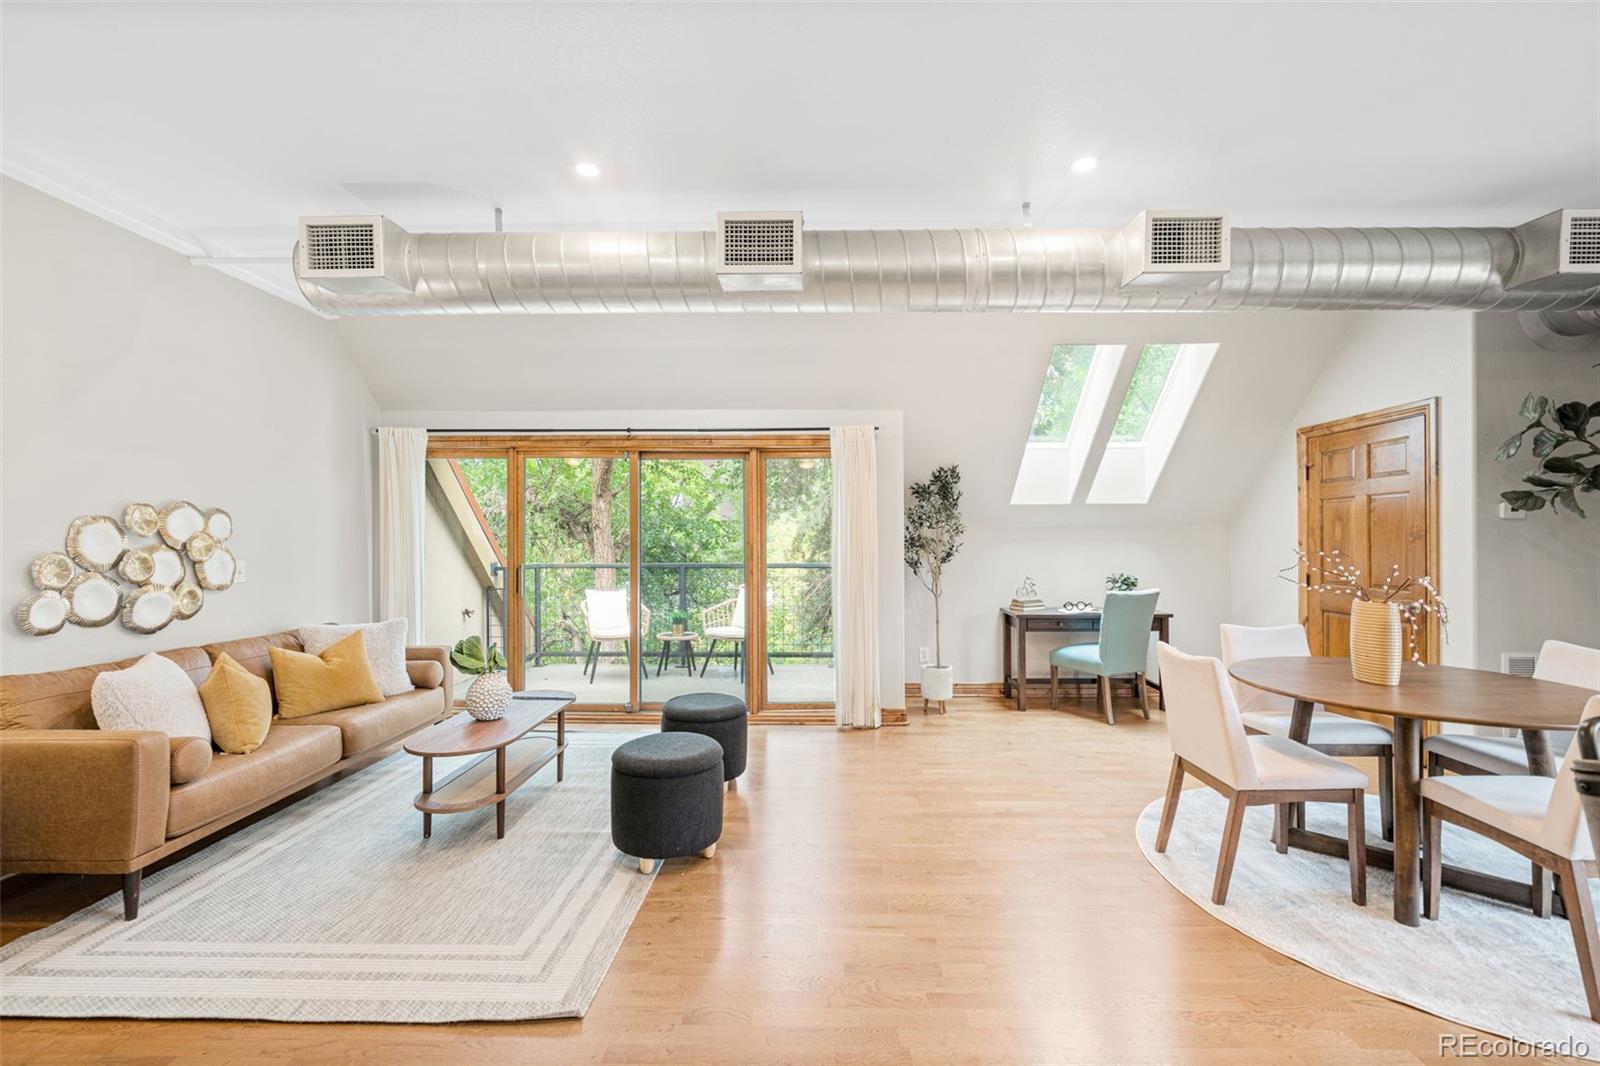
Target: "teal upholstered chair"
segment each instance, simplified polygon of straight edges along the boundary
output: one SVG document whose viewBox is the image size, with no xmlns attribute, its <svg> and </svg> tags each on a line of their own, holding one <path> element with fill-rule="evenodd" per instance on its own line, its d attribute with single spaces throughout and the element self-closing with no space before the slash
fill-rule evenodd
<svg viewBox="0 0 1600 1066">
<path fill-rule="evenodd" d="M 1051 707 L 1057 707 L 1059 694 L 1059 671 L 1064 669 L 1097 675 L 1100 702 L 1108 724 L 1114 724 L 1111 690 L 1111 677 L 1132 676 L 1138 688 L 1143 714 L 1148 719 L 1150 714 L 1145 674 L 1148 660 L 1150 636 L 1159 589 L 1107 593 L 1102 611 L 1098 644 L 1070 644 L 1056 649 L 1050 655 L 1051 689 Z"/>
</svg>

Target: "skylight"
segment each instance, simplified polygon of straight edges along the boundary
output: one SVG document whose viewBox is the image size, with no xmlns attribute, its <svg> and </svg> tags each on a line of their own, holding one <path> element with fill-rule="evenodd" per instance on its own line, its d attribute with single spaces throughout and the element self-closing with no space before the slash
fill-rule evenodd
<svg viewBox="0 0 1600 1066">
<path fill-rule="evenodd" d="M 1102 454 L 1086 501 L 1091 504 L 1147 504 L 1184 425 L 1217 350 L 1217 344 L 1162 344 L 1146 344 L 1139 354 L 1107 445 Z"/>
<path fill-rule="evenodd" d="M 1095 345 L 1055 345 L 1047 366 L 1030 434 L 1030 441 L 1065 442 L 1075 416 L 1096 350 Z"/>
<path fill-rule="evenodd" d="M 1124 353 L 1123 345 L 1058 345 L 1053 347 L 1045 371 L 1030 433 L 1016 479 L 1011 502 L 1017 505 L 1058 505 L 1071 503 L 1096 439 L 1100 437 Z"/>
<path fill-rule="evenodd" d="M 1143 347 L 1116 421 L 1111 438 L 1115 444 L 1140 443 L 1144 441 L 1164 397 L 1182 346 L 1177 344 L 1148 344 Z"/>
</svg>

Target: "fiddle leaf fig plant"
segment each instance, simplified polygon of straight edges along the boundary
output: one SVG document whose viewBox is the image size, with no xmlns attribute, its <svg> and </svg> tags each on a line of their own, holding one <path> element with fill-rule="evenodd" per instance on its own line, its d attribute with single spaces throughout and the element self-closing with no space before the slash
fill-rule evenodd
<svg viewBox="0 0 1600 1066">
<path fill-rule="evenodd" d="M 1526 440 L 1531 440 L 1530 452 L 1538 462 L 1534 470 L 1524 475 L 1522 480 L 1529 488 L 1501 492 L 1501 498 L 1515 511 L 1529 512 L 1543 509 L 1548 503 L 1553 511 L 1564 509 L 1584 518 L 1587 516 L 1577 496 L 1600 490 L 1600 446 L 1590 436 L 1591 423 L 1600 418 L 1600 402 L 1588 403 L 1572 401 L 1554 406 L 1547 397 L 1528 394 L 1518 412 L 1527 423 L 1501 446 L 1494 458 L 1504 463 L 1519 454 Z"/>
</svg>

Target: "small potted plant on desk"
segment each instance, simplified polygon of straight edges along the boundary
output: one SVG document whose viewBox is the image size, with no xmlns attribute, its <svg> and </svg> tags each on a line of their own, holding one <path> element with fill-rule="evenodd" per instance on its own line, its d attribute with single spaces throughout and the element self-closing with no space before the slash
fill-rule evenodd
<svg viewBox="0 0 1600 1066">
<path fill-rule="evenodd" d="M 928 701 L 938 701 L 942 715 L 947 700 L 953 696 L 953 667 L 944 663 L 942 654 L 941 609 L 943 569 L 960 550 L 964 526 L 959 506 L 962 494 L 958 467 L 951 465 L 934 469 L 928 481 L 911 485 L 905 517 L 904 555 L 907 566 L 931 593 L 934 610 L 934 664 L 922 666 L 921 693 L 926 714 Z"/>
<path fill-rule="evenodd" d="M 479 636 L 470 636 L 458 642 L 452 649 L 451 662 L 463 673 L 476 675 L 464 699 L 465 710 L 475 719 L 482 721 L 493 721 L 503 718 L 511 703 L 513 695 L 506 676 L 507 661 L 498 645 L 490 644 L 486 652 Z"/>
</svg>

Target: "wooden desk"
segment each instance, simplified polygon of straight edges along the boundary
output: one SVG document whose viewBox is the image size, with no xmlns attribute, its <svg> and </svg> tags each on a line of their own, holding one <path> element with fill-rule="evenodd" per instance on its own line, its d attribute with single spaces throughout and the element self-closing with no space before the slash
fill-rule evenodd
<svg viewBox="0 0 1600 1066">
<path fill-rule="evenodd" d="M 1027 711 L 1027 684 L 1048 684 L 1050 678 L 1029 678 L 1027 671 L 1027 634 L 1031 632 L 1099 632 L 1100 611 L 1071 612 L 1058 608 L 1029 611 L 1017 611 L 1004 606 L 1000 611 L 1002 620 L 1003 658 L 1003 695 L 1007 698 L 1015 697 L 1018 711 Z M 1154 616 L 1151 628 L 1163 642 L 1170 642 L 1171 613 L 1161 612 Z M 1159 693 L 1159 706 L 1165 710 L 1164 694 L 1159 683 L 1149 682 Z M 1086 683 L 1092 679 L 1085 675 L 1071 679 L 1076 684 Z M 1013 673 L 1013 644 L 1016 649 L 1015 673 Z"/>
<path fill-rule="evenodd" d="M 1367 863 L 1395 869 L 1394 918 L 1410 927 L 1420 925 L 1421 722 L 1431 721 L 1521 729 L 1533 774 L 1552 774 L 1554 768 L 1543 731 L 1575 729 L 1592 690 L 1488 671 L 1404 662 L 1399 686 L 1384 686 L 1354 680 L 1348 658 L 1282 657 L 1245 660 L 1234 663 L 1229 674 L 1241 683 L 1294 699 L 1289 737 L 1303 743 L 1308 737 L 1314 704 L 1340 706 L 1393 717 L 1394 756 L 1392 762 L 1395 828 L 1393 853 L 1369 841 Z M 1527 906 L 1532 902 L 1530 885 L 1446 866 L 1444 883 Z M 1345 841 L 1291 827 L 1290 845 L 1345 856 Z"/>
</svg>

